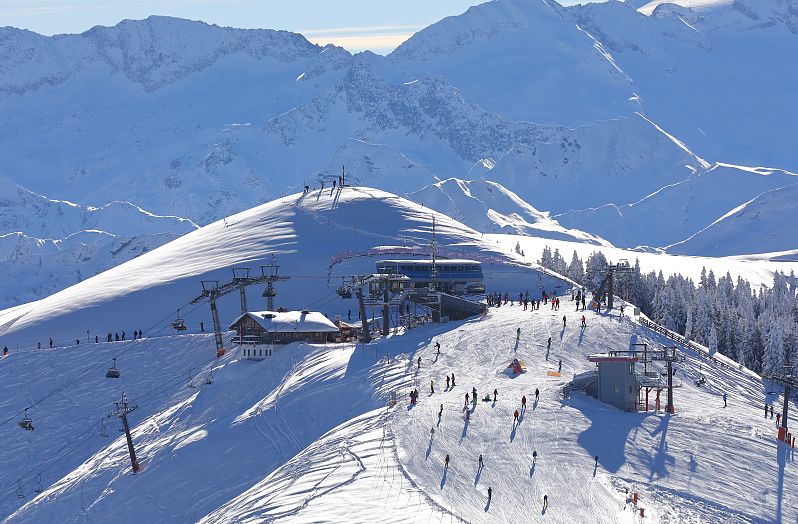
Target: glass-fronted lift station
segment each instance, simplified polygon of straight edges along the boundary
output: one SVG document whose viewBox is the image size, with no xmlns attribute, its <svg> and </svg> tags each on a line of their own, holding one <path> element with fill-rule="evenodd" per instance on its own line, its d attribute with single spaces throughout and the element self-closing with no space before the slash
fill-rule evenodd
<svg viewBox="0 0 798 524">
<path fill-rule="evenodd" d="M 481 294 L 485 292 L 484 279 L 480 262 L 466 259 L 444 259 L 434 261 L 436 289 L 454 295 L 464 295 Z M 433 260 L 381 260 L 376 263 L 378 273 L 398 274 L 405 275 L 411 279 L 408 287 L 423 288 L 429 287 L 433 279 Z"/>
</svg>

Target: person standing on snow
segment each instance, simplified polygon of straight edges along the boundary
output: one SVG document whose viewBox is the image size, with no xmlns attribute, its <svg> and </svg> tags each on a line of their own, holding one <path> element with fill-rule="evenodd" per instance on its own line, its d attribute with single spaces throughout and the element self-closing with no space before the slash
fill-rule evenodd
<svg viewBox="0 0 798 524">
<path fill-rule="evenodd" d="M 493 396 L 493 401 L 496 402 L 497 398 L 497 393 L 498 395 L 497 389 L 494 389 Z"/>
<path fill-rule="evenodd" d="M 537 455 L 537 451 L 535 450 L 534 450 L 532 455 L 533 457 L 533 464 L 536 464 Z"/>
<path fill-rule="evenodd" d="M 439 355 L 440 355 L 440 347 L 441 347 L 439 342 L 437 340 L 435 345 L 436 347 L 436 354 Z"/>
<path fill-rule="evenodd" d="M 430 382 L 430 386 L 431 394 L 434 394 L 434 382 L 432 379 Z"/>
<path fill-rule="evenodd" d="M 479 469 L 483 469 L 484 465 L 483 461 L 483 457 L 481 453 L 478 458 L 478 467 Z"/>
<path fill-rule="evenodd" d="M 539 399 L 539 389 L 536 388 L 535 391 L 535 401 L 537 402 Z"/>
<path fill-rule="evenodd" d="M 455 385 L 455 375 L 456 374 L 452 373 L 451 378 L 451 384 L 453 388 Z"/>
<path fill-rule="evenodd" d="M 526 408 L 526 399 L 525 395 L 523 395 L 521 400 L 522 402 L 522 410 L 525 410 Z"/>
<path fill-rule="evenodd" d="M 564 314 L 562 321 L 563 319 L 563 327 L 567 326 L 566 325 L 566 317 Z"/>
<path fill-rule="evenodd" d="M 544 494 L 543 503 L 543 509 L 545 510 L 547 509 L 549 504 L 548 503 L 548 499 L 547 495 Z"/>
<path fill-rule="evenodd" d="M 519 326 L 517 329 L 517 340 L 520 340 L 520 336 L 521 330 Z"/>
<path fill-rule="evenodd" d="M 559 360 L 558 365 L 558 372 L 561 372 L 562 366 L 562 360 Z"/>
<path fill-rule="evenodd" d="M 446 389 L 448 390 L 450 386 L 450 379 L 448 375 L 446 377 Z"/>
<path fill-rule="evenodd" d="M 519 411 L 516 409 L 514 412 L 514 422 L 513 420 L 514 425 L 517 424 L 519 415 Z"/>
<path fill-rule="evenodd" d="M 551 345 L 551 337 L 548 337 L 547 346 L 547 350 L 549 350 Z"/>
<path fill-rule="evenodd" d="M 465 404 L 463 404 L 467 407 L 469 403 L 469 400 L 470 398 L 468 393 L 466 393 L 465 396 Z"/>
<path fill-rule="evenodd" d="M 422 358 L 419 356 L 417 360 L 417 368 L 420 369 L 421 363 Z"/>
<path fill-rule="evenodd" d="M 3 356 L 7 356 L 8 354 L 8 350 L 7 346 L 4 346 L 3 351 Z"/>
<path fill-rule="evenodd" d="M 725 407 L 727 407 L 727 395 L 724 391 L 722 398 L 723 398 L 724 406 Z"/>
<path fill-rule="evenodd" d="M 582 315 L 581 318 L 581 325 L 582 327 L 586 327 L 586 320 L 584 315 Z"/>
<path fill-rule="evenodd" d="M 488 502 L 490 502 L 492 497 L 492 491 L 491 487 L 488 487 L 487 493 L 488 497 Z"/>
<path fill-rule="evenodd" d="M 445 457 L 444 466 L 445 464 L 445 469 L 448 469 L 450 460 L 450 458 L 448 454 Z"/>
<path fill-rule="evenodd" d="M 443 403 L 442 405 L 441 403 L 440 408 L 438 415 L 438 418 L 441 418 L 443 410 Z"/>
</svg>

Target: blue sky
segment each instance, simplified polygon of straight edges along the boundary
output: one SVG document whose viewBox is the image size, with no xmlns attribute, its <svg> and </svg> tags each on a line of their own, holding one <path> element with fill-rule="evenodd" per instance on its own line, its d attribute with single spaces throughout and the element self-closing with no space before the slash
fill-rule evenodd
<svg viewBox="0 0 798 524">
<path fill-rule="evenodd" d="M 234 27 L 285 29 L 302 33 L 312 41 L 320 44 L 334 43 L 353 51 L 368 49 L 385 54 L 420 29 L 446 16 L 458 14 L 483 0 L 344 0 L 340 1 L 308 0 L 134 0 L 0 0 L 0 25 L 29 29 L 45 35 L 82 32 L 96 25 L 113 25 L 123 19 L 141 19 L 153 14 L 174 16 Z M 559 0 L 563 3 L 577 3 L 576 0 Z"/>
</svg>

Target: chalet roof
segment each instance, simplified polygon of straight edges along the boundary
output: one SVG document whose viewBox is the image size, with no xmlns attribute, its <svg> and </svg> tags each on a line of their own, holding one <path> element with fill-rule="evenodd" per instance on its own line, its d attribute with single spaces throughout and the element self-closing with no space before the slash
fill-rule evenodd
<svg viewBox="0 0 798 524">
<path fill-rule="evenodd" d="M 339 328 L 331 321 L 319 312 L 291 311 L 283 312 L 262 311 L 258 312 L 248 312 L 240 316 L 230 325 L 229 329 L 235 329 L 235 327 L 244 317 L 248 316 L 258 324 L 265 330 L 272 333 L 279 332 L 292 332 L 307 333 L 312 332 L 316 333 L 321 332 L 338 332 Z"/>
</svg>

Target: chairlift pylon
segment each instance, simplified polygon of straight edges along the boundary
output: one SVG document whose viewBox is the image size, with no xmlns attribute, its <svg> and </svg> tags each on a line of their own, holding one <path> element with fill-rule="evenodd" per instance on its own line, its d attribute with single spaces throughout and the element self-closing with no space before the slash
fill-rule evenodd
<svg viewBox="0 0 798 524">
<path fill-rule="evenodd" d="M 19 426 L 24 429 L 28 431 L 32 431 L 35 429 L 32 423 L 32 419 L 27 415 L 27 407 L 24 411 L 24 415 L 23 419 L 19 422 Z"/>
<path fill-rule="evenodd" d="M 172 328 L 178 331 L 184 331 L 187 329 L 185 325 L 184 319 L 180 316 L 180 311 L 178 308 L 177 312 L 177 316 L 175 320 L 171 323 Z"/>
<path fill-rule="evenodd" d="M 114 357 L 113 360 L 113 364 L 111 368 L 109 368 L 106 374 L 106 378 L 111 378 L 116 379 L 120 378 L 121 373 L 120 372 L 116 365 L 116 357 Z"/>
</svg>

